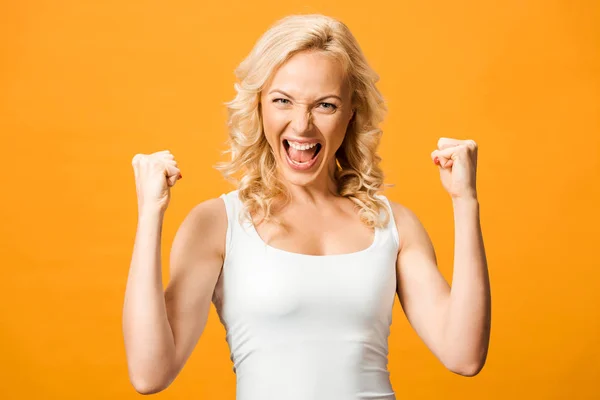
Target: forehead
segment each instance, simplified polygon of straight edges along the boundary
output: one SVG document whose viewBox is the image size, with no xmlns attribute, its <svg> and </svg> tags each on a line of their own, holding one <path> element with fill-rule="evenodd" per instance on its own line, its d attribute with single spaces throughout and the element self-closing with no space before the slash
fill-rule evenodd
<svg viewBox="0 0 600 400">
<path fill-rule="evenodd" d="M 341 96 L 346 95 L 348 91 L 348 87 L 343 68 L 341 63 L 333 57 L 320 52 L 312 51 L 314 52 L 301 52 L 294 55 L 276 71 L 271 80 L 270 85 L 267 86 L 266 93 L 273 89 L 279 89 L 284 91 L 292 96 L 302 98 L 308 98 L 321 96 L 325 94 L 336 94 Z"/>
</svg>

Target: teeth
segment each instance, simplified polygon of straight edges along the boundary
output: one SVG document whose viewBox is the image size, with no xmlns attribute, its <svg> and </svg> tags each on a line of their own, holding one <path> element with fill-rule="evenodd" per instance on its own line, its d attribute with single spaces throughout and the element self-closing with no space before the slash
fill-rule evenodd
<svg viewBox="0 0 600 400">
<path fill-rule="evenodd" d="M 295 149 L 300 150 L 307 150 L 312 148 L 316 146 L 317 144 L 318 143 L 307 144 L 303 144 L 295 142 L 294 142 L 287 140 L 288 144 Z"/>
</svg>

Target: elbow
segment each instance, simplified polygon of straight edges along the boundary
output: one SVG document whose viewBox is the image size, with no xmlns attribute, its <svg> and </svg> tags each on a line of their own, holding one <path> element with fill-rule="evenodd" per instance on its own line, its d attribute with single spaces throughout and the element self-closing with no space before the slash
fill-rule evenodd
<svg viewBox="0 0 600 400">
<path fill-rule="evenodd" d="M 447 369 L 455 374 L 460 375 L 466 377 L 473 377 L 479 374 L 485 365 L 487 357 L 487 351 L 484 351 L 477 357 L 461 358 L 463 359 L 456 358 L 453 360 L 449 360 L 444 364 Z"/>
<path fill-rule="evenodd" d="M 128 375 L 130 383 L 139 394 L 146 395 L 156 394 L 168 388 L 174 380 L 176 375 L 173 372 L 172 363 L 164 361 L 158 361 L 154 360 L 128 357 Z"/>
<path fill-rule="evenodd" d="M 136 379 L 130 379 L 130 381 L 137 393 L 144 395 L 149 395 L 158 393 L 166 389 L 170 384 L 156 381 L 152 381 Z"/>
<path fill-rule="evenodd" d="M 138 373 L 137 374 L 129 373 L 129 379 L 131 384 L 138 394 L 149 395 L 158 393 L 168 388 L 174 379 L 164 371 L 159 374 L 154 374 L 148 375 L 146 370 L 144 374 Z"/>
<path fill-rule="evenodd" d="M 448 368 L 451 372 L 464 377 L 473 377 L 479 374 L 483 368 L 486 362 L 481 362 L 479 363 L 469 364 L 458 367 Z"/>
</svg>

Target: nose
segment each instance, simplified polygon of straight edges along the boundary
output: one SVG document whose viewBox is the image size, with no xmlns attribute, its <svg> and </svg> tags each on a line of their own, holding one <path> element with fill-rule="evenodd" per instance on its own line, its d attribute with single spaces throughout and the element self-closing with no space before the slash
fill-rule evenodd
<svg viewBox="0 0 600 400">
<path fill-rule="evenodd" d="M 291 126 L 295 134 L 299 134 L 303 133 L 307 131 L 311 128 L 312 122 L 312 115 L 309 109 L 299 107 L 293 114 L 292 117 Z"/>
</svg>

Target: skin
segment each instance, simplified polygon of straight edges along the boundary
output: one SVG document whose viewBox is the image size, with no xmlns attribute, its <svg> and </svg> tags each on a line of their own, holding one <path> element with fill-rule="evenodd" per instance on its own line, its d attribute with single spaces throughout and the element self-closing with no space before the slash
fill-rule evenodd
<svg viewBox="0 0 600 400">
<path fill-rule="evenodd" d="M 295 202 L 308 203 L 323 200 L 324 195 L 336 195 L 333 173 L 335 166 L 335 153 L 342 143 L 350 120 L 354 113 L 352 108 L 350 87 L 345 78 L 341 64 L 332 58 L 320 52 L 302 52 L 295 55 L 279 68 L 263 90 L 260 98 L 265 137 L 273 150 L 278 163 L 280 178 L 291 192 Z M 287 167 L 282 140 L 284 136 L 307 140 L 317 139 L 322 145 L 319 164 L 308 171 L 295 171 Z"/>
<path fill-rule="evenodd" d="M 331 57 L 319 52 L 302 52 L 295 55 L 279 68 L 265 87 L 261 96 L 262 114 L 265 136 L 276 158 L 280 178 L 290 192 L 292 201 L 277 211 L 277 217 L 282 220 L 287 230 L 275 224 L 261 223 L 256 229 L 263 240 L 270 245 L 287 251 L 312 255 L 344 253 L 358 251 L 368 247 L 373 239 L 374 232 L 359 221 L 352 201 L 337 194 L 333 174 L 335 166 L 335 154 L 342 143 L 349 123 L 353 115 L 350 87 L 346 79 L 341 64 Z M 288 166 L 283 141 L 285 137 L 300 140 L 318 140 L 322 145 L 317 164 L 307 171 L 296 171 Z M 348 231 L 355 233 L 348 235 Z"/>
<path fill-rule="evenodd" d="M 290 228 L 286 233 L 267 223 L 257 226 L 258 233 L 269 245 L 291 252 L 316 255 L 348 253 L 368 248 L 373 239 L 373 231 L 360 222 L 352 201 L 336 195 L 332 176 L 335 152 L 341 144 L 352 115 L 351 94 L 340 65 L 335 60 L 317 52 L 303 52 L 295 55 L 274 74 L 261 96 L 265 135 L 275 154 L 281 178 L 292 194 L 292 201 L 276 213 Z M 479 205 L 474 188 L 474 162 L 473 141 L 441 140 L 432 157 L 440 169 L 443 185 L 453 197 L 456 236 L 453 284 L 452 289 L 438 270 L 435 252 L 429 236 L 416 215 L 405 206 L 392 202 L 392 209 L 400 239 L 396 266 L 398 296 L 408 320 L 428 348 L 450 371 L 466 376 L 476 375 L 485 363 L 489 339 L 490 317 L 489 284 L 478 213 Z M 210 199 L 196 206 L 183 221 L 174 239 L 170 256 L 170 281 L 165 293 L 165 303 L 174 343 L 167 368 L 151 381 L 140 378 L 136 387 L 142 393 L 154 393 L 168 387 L 183 367 L 205 328 L 212 296 L 224 259 L 227 218 L 222 199 Z M 309 171 L 294 171 L 285 163 L 281 139 L 287 135 L 300 138 L 317 138 L 323 145 L 320 163 Z M 337 106 L 335 112 L 322 102 Z"/>
</svg>

